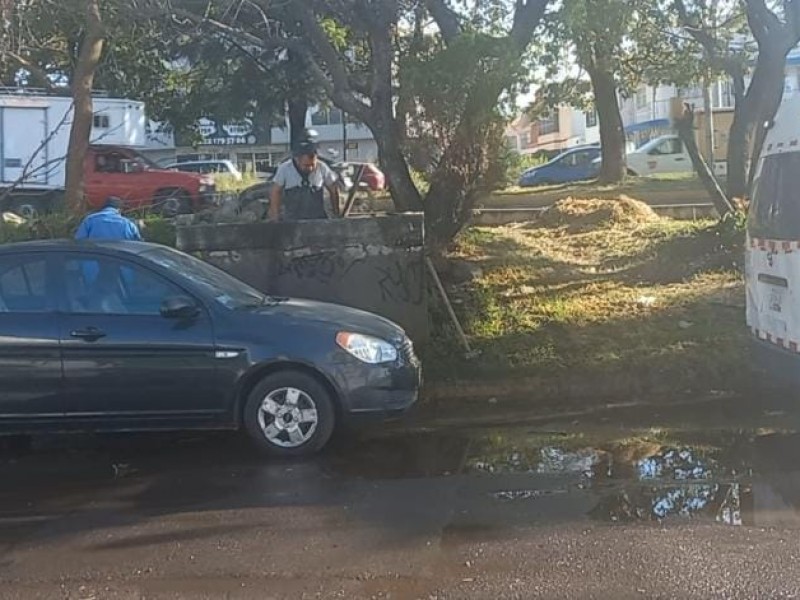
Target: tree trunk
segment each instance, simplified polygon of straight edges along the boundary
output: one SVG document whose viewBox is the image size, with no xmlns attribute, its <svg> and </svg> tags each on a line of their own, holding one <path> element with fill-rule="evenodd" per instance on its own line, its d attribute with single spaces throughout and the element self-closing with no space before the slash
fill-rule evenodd
<svg viewBox="0 0 800 600">
<path fill-rule="evenodd" d="M 419 192 L 411 176 L 409 165 L 403 153 L 403 136 L 400 129 L 405 125 L 396 122 L 394 117 L 392 103 L 390 101 L 377 105 L 376 110 L 371 112 L 365 123 L 369 128 L 377 142 L 380 166 L 386 176 L 387 182 L 396 212 L 422 211 L 422 200 Z"/>
<path fill-rule="evenodd" d="M 429 249 L 436 255 L 453 239 L 469 220 L 478 194 L 477 183 L 482 170 L 484 144 L 476 138 L 467 140 L 463 139 L 452 141 L 434 174 L 430 188 L 425 198 L 426 235 Z"/>
<path fill-rule="evenodd" d="M 754 79 L 753 83 L 758 86 L 759 93 L 754 97 L 756 106 L 753 125 L 754 139 L 750 154 L 750 162 L 745 196 L 749 197 L 751 192 L 756 170 L 768 129 L 768 123 L 772 122 L 782 102 L 784 91 L 785 70 L 786 54 L 779 49 L 774 49 L 766 52 L 759 56 L 759 62 L 763 59 L 766 64 L 761 67 L 759 80 Z M 757 61 L 756 69 L 760 66 Z"/>
<path fill-rule="evenodd" d="M 306 118 L 309 106 L 308 100 L 304 97 L 293 97 L 288 100 L 288 109 L 290 142 L 291 148 L 294 148 L 301 137 L 306 127 Z"/>
<path fill-rule="evenodd" d="M 743 182 L 743 174 L 741 180 L 731 174 L 738 173 L 744 173 L 746 169 L 748 151 L 746 121 L 746 87 L 743 70 L 738 70 L 734 72 L 729 72 L 733 81 L 734 105 L 733 119 L 729 128 L 726 166 L 727 164 L 727 195 L 729 199 L 740 196 L 731 192 L 737 191 L 741 194 L 747 185 Z"/>
<path fill-rule="evenodd" d="M 71 83 L 73 99 L 73 115 L 66 161 L 66 189 L 65 194 L 68 210 L 73 214 L 81 214 L 85 208 L 85 200 L 83 190 L 84 163 L 89 146 L 93 120 L 93 109 L 92 92 L 94 81 L 94 76 L 102 54 L 104 43 L 104 34 L 98 0 L 86 0 L 85 34 L 80 46 L 80 51 L 73 79 Z"/>
<path fill-rule="evenodd" d="M 626 143 L 616 84 L 612 73 L 603 71 L 599 69 L 591 69 L 589 72 L 594 94 L 598 117 L 601 142 L 602 163 L 599 178 L 600 183 L 617 183 L 624 180 L 626 173 L 625 147 Z"/>
<path fill-rule="evenodd" d="M 696 143 L 693 109 L 687 104 L 684 109 L 683 115 L 675 122 L 676 129 L 690 156 L 693 166 L 717 211 L 721 217 L 736 211 L 720 186 L 712 170 L 701 154 Z"/>
</svg>

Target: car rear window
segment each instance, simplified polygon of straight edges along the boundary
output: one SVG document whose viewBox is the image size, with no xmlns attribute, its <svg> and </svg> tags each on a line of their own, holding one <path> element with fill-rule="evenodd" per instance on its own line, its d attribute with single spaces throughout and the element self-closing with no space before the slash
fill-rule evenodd
<svg viewBox="0 0 800 600">
<path fill-rule="evenodd" d="M 753 237 L 783 240 L 800 240 L 800 152 L 793 152 L 768 156 L 764 158 L 760 174 L 755 183 L 752 203 L 750 209 L 748 224 L 749 232 Z"/>
</svg>

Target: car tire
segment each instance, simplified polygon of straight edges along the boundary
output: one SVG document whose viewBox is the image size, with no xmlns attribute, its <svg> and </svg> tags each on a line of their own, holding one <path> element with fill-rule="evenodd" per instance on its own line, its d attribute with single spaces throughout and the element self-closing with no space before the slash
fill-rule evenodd
<svg viewBox="0 0 800 600">
<path fill-rule="evenodd" d="M 287 370 L 271 374 L 263 378 L 248 395 L 243 414 L 244 427 L 258 449 L 267 454 L 280 457 L 300 457 L 313 455 L 321 450 L 328 442 L 333 434 L 336 418 L 333 401 L 329 392 L 316 378 L 303 372 Z"/>
<path fill-rule="evenodd" d="M 192 205 L 191 196 L 184 190 L 167 189 L 169 190 L 161 190 L 156 193 L 153 200 L 153 207 L 157 213 L 166 218 L 173 218 L 181 214 L 188 214 L 192 213 Z"/>
<path fill-rule="evenodd" d="M 12 200 L 9 206 L 9 211 L 27 220 L 35 220 L 50 212 L 52 208 L 52 201 L 49 195 L 39 197 L 31 195 L 30 197 L 19 197 Z"/>
</svg>

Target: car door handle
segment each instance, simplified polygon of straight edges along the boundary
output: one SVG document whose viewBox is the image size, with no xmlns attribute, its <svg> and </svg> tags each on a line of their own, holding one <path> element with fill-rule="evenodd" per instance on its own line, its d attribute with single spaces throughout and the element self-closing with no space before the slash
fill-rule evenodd
<svg viewBox="0 0 800 600">
<path fill-rule="evenodd" d="M 90 342 L 94 342 L 106 336 L 106 333 L 99 329 L 94 327 L 89 327 L 84 329 L 74 330 L 70 332 L 70 337 L 80 339 Z"/>
<path fill-rule="evenodd" d="M 685 160 L 685 158 L 683 157 L 678 157 L 674 159 L 676 162 L 680 162 Z"/>
</svg>

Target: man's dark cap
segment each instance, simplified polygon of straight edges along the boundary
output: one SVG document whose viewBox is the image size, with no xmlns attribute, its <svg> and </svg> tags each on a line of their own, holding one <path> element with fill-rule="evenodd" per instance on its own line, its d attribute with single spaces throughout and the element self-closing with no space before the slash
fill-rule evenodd
<svg viewBox="0 0 800 600">
<path fill-rule="evenodd" d="M 293 149 L 293 156 L 299 156 L 316 155 L 318 151 L 318 146 L 315 140 L 311 139 L 300 139 L 295 145 Z"/>
</svg>

